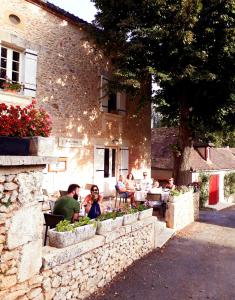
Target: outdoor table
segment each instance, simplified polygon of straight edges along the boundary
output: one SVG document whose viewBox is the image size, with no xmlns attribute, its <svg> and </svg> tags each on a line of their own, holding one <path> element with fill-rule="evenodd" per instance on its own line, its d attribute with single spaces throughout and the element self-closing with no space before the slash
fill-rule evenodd
<svg viewBox="0 0 235 300">
<path fill-rule="evenodd" d="M 146 198 L 147 192 L 146 192 L 142 190 L 138 191 L 135 191 L 134 197 L 135 199 L 135 201 L 140 202 L 145 202 L 146 200 Z"/>
</svg>

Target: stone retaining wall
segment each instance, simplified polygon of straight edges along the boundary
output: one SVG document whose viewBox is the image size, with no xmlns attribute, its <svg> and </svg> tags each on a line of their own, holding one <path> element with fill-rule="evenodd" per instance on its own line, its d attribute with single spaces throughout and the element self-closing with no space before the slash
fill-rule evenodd
<svg viewBox="0 0 235 300">
<path fill-rule="evenodd" d="M 150 217 L 145 220 L 136 222 L 131 225 L 124 226 L 112 232 L 105 235 L 96 235 L 95 237 L 81 243 L 62 249 L 57 249 L 49 247 L 45 247 L 43 257 L 43 269 L 41 273 L 43 277 L 42 288 L 45 299 L 63 300 L 66 299 L 83 299 L 88 296 L 99 288 L 107 284 L 114 277 L 135 261 L 148 253 L 154 249 L 154 230 L 156 218 Z"/>
<path fill-rule="evenodd" d="M 196 196 L 194 200 L 194 197 L 192 192 L 188 192 L 179 196 L 175 196 L 169 201 L 168 206 L 166 213 L 166 218 L 167 226 L 170 228 L 177 230 L 177 231 L 192 223 L 198 216 L 199 206 L 199 202 Z"/>
</svg>

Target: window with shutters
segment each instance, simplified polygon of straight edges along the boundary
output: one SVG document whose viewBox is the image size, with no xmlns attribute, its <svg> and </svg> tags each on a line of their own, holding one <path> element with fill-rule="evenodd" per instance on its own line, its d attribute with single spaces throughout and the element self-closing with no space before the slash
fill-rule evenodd
<svg viewBox="0 0 235 300">
<path fill-rule="evenodd" d="M 100 103 L 100 107 L 101 111 L 110 113 L 114 114 L 125 115 L 126 113 L 126 98 L 124 93 L 117 92 L 115 93 L 110 93 L 108 83 L 109 85 L 109 79 L 102 75 L 101 78 L 101 88 Z"/>
<path fill-rule="evenodd" d="M 3 84 L 7 81 L 11 81 L 13 83 L 21 83 L 22 81 L 22 53 L 13 49 L 8 48 L 3 46 L 0 46 L 0 88 L 3 88 Z"/>
</svg>

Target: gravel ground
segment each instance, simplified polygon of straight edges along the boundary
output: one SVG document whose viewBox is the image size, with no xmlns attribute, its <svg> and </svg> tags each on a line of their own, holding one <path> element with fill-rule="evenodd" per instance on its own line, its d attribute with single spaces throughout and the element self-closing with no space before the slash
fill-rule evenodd
<svg viewBox="0 0 235 300">
<path fill-rule="evenodd" d="M 155 251 L 138 261 L 121 274 L 115 278 L 113 282 L 103 290 L 89 298 L 91 300 L 108 300 L 117 299 L 148 300 L 156 299 L 163 300 L 176 300 L 193 299 L 202 300 L 206 299 L 221 300 L 235 300 L 235 206 L 219 212 L 207 210 L 201 212 L 199 221 L 187 227 L 167 243 L 164 248 Z"/>
</svg>

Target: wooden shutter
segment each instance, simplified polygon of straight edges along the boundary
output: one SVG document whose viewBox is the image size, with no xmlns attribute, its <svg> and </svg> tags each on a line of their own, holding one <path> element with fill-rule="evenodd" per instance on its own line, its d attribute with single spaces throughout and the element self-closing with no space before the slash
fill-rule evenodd
<svg viewBox="0 0 235 300">
<path fill-rule="evenodd" d="M 129 149 L 126 147 L 124 147 L 120 149 L 120 154 L 121 162 L 119 172 L 120 176 L 121 175 L 127 176 L 129 167 Z"/>
<path fill-rule="evenodd" d="M 98 185 L 101 192 L 103 192 L 104 184 L 104 154 L 105 148 L 101 146 L 95 146 L 94 153 L 94 183 Z"/>
<path fill-rule="evenodd" d="M 108 92 L 108 79 L 106 78 L 102 75 L 101 76 L 101 83 L 100 100 L 100 110 L 104 112 L 108 112 L 108 101 L 109 97 Z"/>
<path fill-rule="evenodd" d="M 36 83 L 37 63 L 37 52 L 34 51 L 29 49 L 26 49 L 25 53 L 25 57 L 24 62 L 25 60 L 24 77 L 24 95 L 34 97 L 36 96 Z"/>
<path fill-rule="evenodd" d="M 119 114 L 122 115 L 126 115 L 126 95 L 123 93 L 117 92 L 117 109 Z"/>
</svg>

